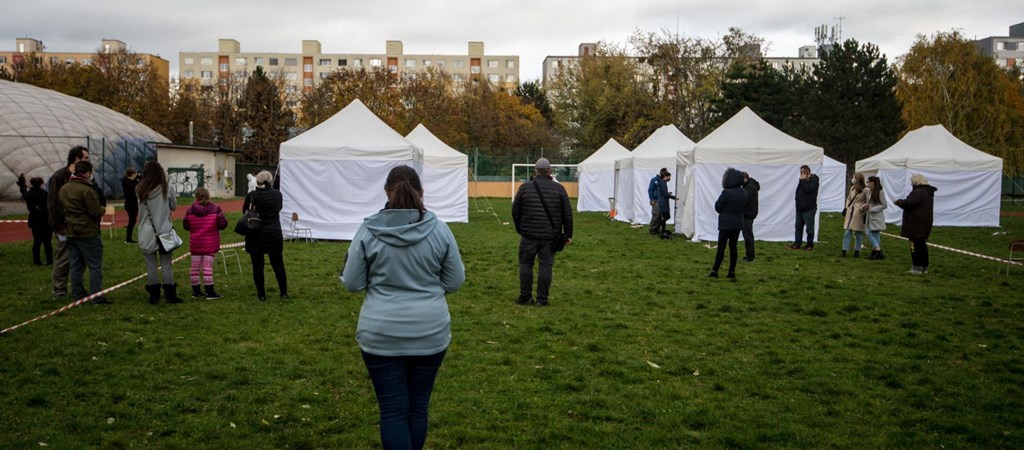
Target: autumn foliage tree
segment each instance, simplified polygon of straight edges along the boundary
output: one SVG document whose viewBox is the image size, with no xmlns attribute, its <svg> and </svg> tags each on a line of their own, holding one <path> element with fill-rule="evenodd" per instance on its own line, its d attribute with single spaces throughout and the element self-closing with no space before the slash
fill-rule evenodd
<svg viewBox="0 0 1024 450">
<path fill-rule="evenodd" d="M 261 66 L 257 66 L 248 79 L 240 101 L 241 118 L 245 128 L 244 133 L 245 137 L 242 147 L 245 161 L 263 165 L 277 164 L 280 143 L 287 139 L 289 128 L 295 124 L 294 114 L 286 104 L 281 86 L 267 75 Z"/>
</svg>

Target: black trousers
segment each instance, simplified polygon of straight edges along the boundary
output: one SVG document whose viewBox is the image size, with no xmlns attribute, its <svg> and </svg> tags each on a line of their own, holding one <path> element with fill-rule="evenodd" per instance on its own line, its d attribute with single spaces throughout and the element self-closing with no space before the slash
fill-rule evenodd
<svg viewBox="0 0 1024 450">
<path fill-rule="evenodd" d="M 926 268 L 929 266 L 929 257 L 928 248 L 926 243 L 926 239 L 910 239 L 910 247 L 912 259 L 912 265 L 914 266 Z"/>
<path fill-rule="evenodd" d="M 755 248 L 753 228 L 754 219 L 744 219 L 743 223 L 742 234 L 745 244 L 745 255 L 747 259 L 751 260 L 755 259 Z"/>
<path fill-rule="evenodd" d="M 266 253 L 267 257 L 268 256 L 278 284 L 280 296 L 288 295 L 286 273 L 281 252 Z M 253 270 L 253 280 L 259 297 L 266 297 L 264 278 L 264 253 L 250 253 L 250 257 Z"/>
<path fill-rule="evenodd" d="M 134 208 L 130 207 L 125 208 L 128 218 L 128 222 L 126 228 L 126 241 L 132 240 L 133 233 L 137 222 L 138 208 L 136 205 Z"/>
<path fill-rule="evenodd" d="M 717 272 L 719 269 L 724 259 L 725 246 L 728 245 L 730 253 L 730 261 L 729 272 L 734 274 L 737 261 L 738 252 L 737 248 L 739 235 L 741 230 L 719 230 L 719 236 L 715 262 L 712 271 Z"/>
<path fill-rule="evenodd" d="M 49 227 L 42 227 L 32 228 L 33 242 L 32 250 L 33 262 L 37 265 L 43 265 L 40 253 L 40 248 L 44 249 L 46 260 L 46 264 L 53 264 L 52 233 Z"/>
</svg>

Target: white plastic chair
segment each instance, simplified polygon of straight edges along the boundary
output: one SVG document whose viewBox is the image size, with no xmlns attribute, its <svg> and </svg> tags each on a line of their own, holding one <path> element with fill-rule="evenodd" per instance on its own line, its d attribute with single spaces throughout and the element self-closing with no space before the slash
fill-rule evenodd
<svg viewBox="0 0 1024 450">
<path fill-rule="evenodd" d="M 297 212 L 293 212 L 291 218 L 291 225 L 289 229 L 288 233 L 292 239 L 304 239 L 308 242 L 314 241 L 313 240 L 311 232 L 311 228 L 298 226 L 299 217 Z"/>
<path fill-rule="evenodd" d="M 228 249 L 224 249 L 219 251 L 220 257 L 224 267 L 225 275 L 228 275 L 228 271 L 226 259 L 232 257 L 236 260 L 237 266 L 238 264 L 239 273 L 242 273 L 242 270 L 238 253 L 236 248 L 232 248 Z"/>
<path fill-rule="evenodd" d="M 105 226 L 108 227 L 110 238 L 113 239 L 113 232 L 115 224 L 115 215 L 116 211 L 114 206 L 108 204 L 105 208 L 105 212 L 101 219 L 100 224 L 101 228 Z"/>
</svg>

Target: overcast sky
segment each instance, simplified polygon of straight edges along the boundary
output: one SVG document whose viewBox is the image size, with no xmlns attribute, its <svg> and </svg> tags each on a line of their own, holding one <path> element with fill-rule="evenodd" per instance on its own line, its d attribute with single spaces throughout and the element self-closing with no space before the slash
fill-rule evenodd
<svg viewBox="0 0 1024 450">
<path fill-rule="evenodd" d="M 325 53 L 384 53 L 386 40 L 403 40 L 405 54 L 466 54 L 468 41 L 484 41 L 486 54 L 519 55 L 521 80 L 540 78 L 543 59 L 549 55 L 575 55 L 580 42 L 612 41 L 623 44 L 635 30 L 680 32 L 684 36 L 715 38 L 735 26 L 767 40 L 769 56 L 796 56 L 799 46 L 814 44 L 814 27 L 825 24 L 831 26 L 842 16 L 843 37 L 876 44 L 891 61 L 906 52 L 917 35 L 957 29 L 970 39 L 1008 35 L 1008 26 L 1024 21 L 1024 8 L 1020 0 L 862 0 L 858 1 L 620 0 L 567 1 L 563 0 L 378 1 L 250 0 L 190 0 L 153 2 L 118 0 L 73 1 L 37 0 L 4 9 L 0 38 L 0 49 L 14 50 L 16 37 L 31 37 L 43 41 L 49 51 L 93 52 L 103 37 L 123 40 L 134 52 L 157 54 L 171 62 L 171 74 L 177 74 L 178 54 L 183 51 L 216 51 L 219 37 L 240 40 L 242 52 L 300 53 L 302 40 L 319 40 Z"/>
</svg>

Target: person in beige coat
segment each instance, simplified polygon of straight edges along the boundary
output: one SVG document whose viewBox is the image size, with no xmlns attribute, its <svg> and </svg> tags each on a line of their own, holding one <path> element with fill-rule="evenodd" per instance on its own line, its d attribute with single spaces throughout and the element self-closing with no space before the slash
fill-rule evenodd
<svg viewBox="0 0 1024 450">
<path fill-rule="evenodd" d="M 867 196 L 868 192 L 866 188 L 865 178 L 862 173 L 855 173 L 852 181 L 852 185 L 848 194 L 846 202 L 844 222 L 844 233 L 842 247 L 842 256 L 846 257 L 849 247 L 851 234 L 855 235 L 855 242 L 854 257 L 859 257 L 865 229 L 865 220 L 866 216 L 864 208 L 867 203 Z"/>
</svg>

